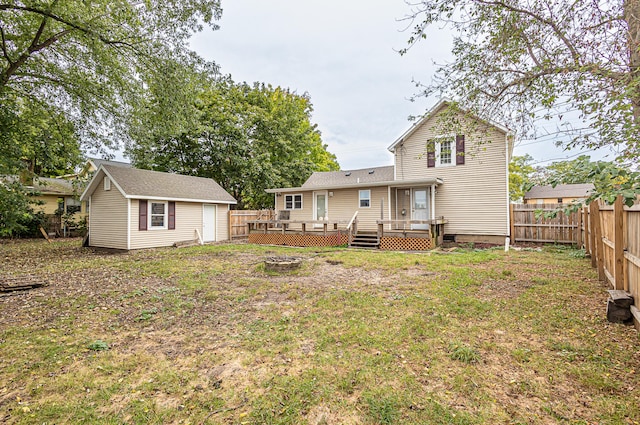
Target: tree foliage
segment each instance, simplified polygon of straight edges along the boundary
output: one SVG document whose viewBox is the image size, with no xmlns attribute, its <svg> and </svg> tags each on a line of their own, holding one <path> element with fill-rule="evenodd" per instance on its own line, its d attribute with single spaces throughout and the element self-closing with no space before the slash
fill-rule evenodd
<svg viewBox="0 0 640 425">
<path fill-rule="evenodd" d="M 523 156 L 514 156 L 509 165 L 509 193 L 511 201 L 522 201 L 525 192 L 529 190 L 533 185 L 532 177 L 536 170 L 531 164 L 534 158 L 527 154 Z"/>
<path fill-rule="evenodd" d="M 189 35 L 207 25 L 214 27 L 221 13 L 220 0 L 90 0 L 0 0 L 0 176 L 21 175 L 26 181 L 35 175 L 57 175 L 70 172 L 79 164 L 81 149 L 104 152 L 135 136 L 132 131 L 149 95 L 147 89 L 163 76 L 166 69 L 172 69 L 171 85 L 164 79 L 163 96 L 164 113 L 156 116 L 163 126 L 174 126 L 170 111 L 179 109 L 184 99 L 185 79 L 193 73 L 192 69 L 211 70 L 214 66 L 205 63 L 187 49 Z M 14 230 L 20 230 L 18 221 L 9 218 L 29 214 L 29 199 L 19 182 L 5 183 L 0 213 L 4 221 L 3 234 L 14 234 L 6 226 L 15 223 Z"/>
<path fill-rule="evenodd" d="M 288 90 L 263 84 L 234 83 L 228 76 L 211 83 L 192 104 L 195 119 L 184 119 L 182 127 L 170 130 L 163 128 L 156 128 L 157 134 L 147 132 L 138 142 L 130 146 L 128 152 L 138 167 L 212 178 L 218 182 L 239 201 L 239 207 L 258 208 L 273 206 L 273 196 L 264 192 L 265 188 L 300 186 L 313 171 L 327 171 L 339 169 L 335 156 L 328 152 L 315 125 L 311 123 L 312 106 L 308 95 L 299 95 Z M 156 104 L 155 100 L 150 100 L 150 105 Z M 149 128 L 141 122 L 141 128 Z"/>
<path fill-rule="evenodd" d="M 63 117 L 66 124 L 73 125 L 76 137 L 87 147 L 99 148 L 116 146 L 118 140 L 127 140 L 130 114 L 144 98 L 146 84 L 168 63 L 189 63 L 194 59 L 188 52 L 186 43 L 192 32 L 201 28 L 201 22 L 212 26 L 221 13 L 219 0 L 178 0 L 174 1 L 98 0 L 89 1 L 73 0 L 0 1 L 0 101 L 3 108 L 24 108 L 28 110 L 47 111 L 53 116 Z M 172 98 L 173 90 L 167 90 L 164 95 L 169 103 Z"/>
<path fill-rule="evenodd" d="M 620 153 L 619 160 L 628 164 L 636 161 L 640 153 L 640 0 L 597 1 L 542 0 L 422 0 L 412 4 L 413 9 L 408 17 L 414 23 L 410 45 L 429 37 L 429 27 L 444 23 L 455 31 L 452 63 L 440 66 L 432 82 L 422 87 L 424 95 L 438 94 L 452 97 L 481 117 L 494 119 L 522 132 L 532 131 L 540 106 L 546 118 L 560 111 L 578 111 L 590 130 L 573 135 L 566 145 L 593 148 L 605 146 L 617 147 Z"/>
</svg>

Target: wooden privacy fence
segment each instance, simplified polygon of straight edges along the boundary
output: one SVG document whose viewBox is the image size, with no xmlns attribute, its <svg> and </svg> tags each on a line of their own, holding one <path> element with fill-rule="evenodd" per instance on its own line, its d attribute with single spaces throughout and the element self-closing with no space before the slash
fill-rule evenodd
<svg viewBox="0 0 640 425">
<path fill-rule="evenodd" d="M 270 209 L 265 209 L 261 210 L 229 210 L 229 231 L 230 239 L 235 239 L 248 238 L 248 228 L 247 224 L 249 221 L 262 220 L 275 220 L 275 211 Z"/>
<path fill-rule="evenodd" d="M 545 243 L 566 243 L 582 245 L 582 215 L 579 211 L 573 213 L 567 214 L 562 211 L 558 212 L 556 216 L 552 218 L 543 216 L 544 214 L 557 210 L 563 206 L 558 204 L 511 204 L 511 239 L 513 243 L 522 242 Z"/>
<path fill-rule="evenodd" d="M 592 266 L 598 269 L 599 279 L 605 282 L 614 290 L 622 290 L 629 293 L 634 298 L 634 304 L 631 308 L 637 327 L 640 323 L 640 278 L 640 203 L 630 207 L 624 206 L 620 196 L 614 204 L 609 206 L 594 202 L 583 210 L 585 236 L 585 251 L 590 255 Z"/>
</svg>

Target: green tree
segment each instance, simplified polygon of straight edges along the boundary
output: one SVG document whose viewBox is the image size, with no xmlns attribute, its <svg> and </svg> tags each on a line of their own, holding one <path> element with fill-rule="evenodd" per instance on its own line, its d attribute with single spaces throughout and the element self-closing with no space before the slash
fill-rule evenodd
<svg viewBox="0 0 640 425">
<path fill-rule="evenodd" d="M 148 134 L 138 142 L 129 147 L 128 153 L 139 167 L 213 178 L 234 196 L 239 202 L 238 207 L 259 208 L 273 206 L 273 196 L 264 192 L 265 188 L 277 187 L 300 186 L 313 171 L 331 171 L 339 168 L 334 155 L 328 152 L 315 125 L 311 121 L 312 106 L 308 95 L 299 95 L 288 90 L 263 84 L 234 83 L 229 76 L 213 82 L 193 103 L 197 120 L 189 122 L 185 119 L 183 128 L 174 128 L 175 134 L 165 128 L 157 129 L 159 135 Z"/>
<path fill-rule="evenodd" d="M 590 130 L 573 136 L 567 145 L 594 148 L 606 146 L 619 148 L 619 161 L 634 164 L 640 153 L 640 0 L 622 0 L 613 2 L 554 0 L 422 0 L 412 4 L 413 9 L 407 18 L 413 20 L 412 35 L 409 40 L 410 46 L 424 38 L 429 38 L 429 27 L 446 23 L 454 32 L 453 61 L 439 68 L 432 82 L 424 86 L 421 95 L 439 94 L 452 97 L 480 117 L 494 119 L 522 132 L 531 131 L 541 114 L 536 112 L 542 106 L 542 117 L 557 115 L 556 111 L 578 111 Z"/>
<path fill-rule="evenodd" d="M 31 174 L 56 174 L 70 171 L 78 162 L 80 149 L 99 151 L 117 147 L 120 141 L 127 142 L 137 135 L 133 131 L 149 95 L 148 88 L 163 83 L 163 114 L 157 114 L 157 120 L 165 126 L 174 126 L 171 110 L 179 110 L 184 103 L 185 81 L 197 69 L 204 71 L 213 68 L 188 50 L 187 41 L 191 34 L 206 25 L 213 27 L 221 12 L 219 0 L 136 1 L 132 0 L 48 0 L 0 1 L 0 149 L 0 175 Z M 22 201 L 11 204 L 16 207 L 25 205 L 26 195 L 18 185 L 12 188 L 12 197 L 22 197 Z M 167 69 L 171 69 L 172 80 L 161 79 Z M 7 216 L 8 211 L 0 211 L 0 215 Z M 21 209 L 20 214 L 29 212 Z"/>
<path fill-rule="evenodd" d="M 533 178 L 537 170 L 531 165 L 534 159 L 528 153 L 523 156 L 514 156 L 509 165 L 509 192 L 511 201 L 522 201 L 525 192 L 527 191 L 535 184 Z"/>
</svg>

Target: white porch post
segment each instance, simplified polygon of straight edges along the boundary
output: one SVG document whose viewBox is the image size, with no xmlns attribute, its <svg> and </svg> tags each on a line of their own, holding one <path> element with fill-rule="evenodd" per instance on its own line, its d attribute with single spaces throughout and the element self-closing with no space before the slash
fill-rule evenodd
<svg viewBox="0 0 640 425">
<path fill-rule="evenodd" d="M 431 219 L 434 220 L 435 220 L 436 216 L 436 211 L 435 210 L 436 206 L 435 201 L 436 190 L 436 186 L 437 185 L 433 184 L 431 186 Z"/>
</svg>

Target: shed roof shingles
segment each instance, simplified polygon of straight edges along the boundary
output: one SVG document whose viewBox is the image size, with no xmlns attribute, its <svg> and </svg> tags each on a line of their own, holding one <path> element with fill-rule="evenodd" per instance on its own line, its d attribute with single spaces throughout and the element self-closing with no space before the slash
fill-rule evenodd
<svg viewBox="0 0 640 425">
<path fill-rule="evenodd" d="M 236 203 L 235 199 L 213 179 L 160 172 L 103 164 L 102 166 L 125 193 L 128 197 L 150 197 L 177 200 L 196 200 L 231 203 Z"/>
</svg>

